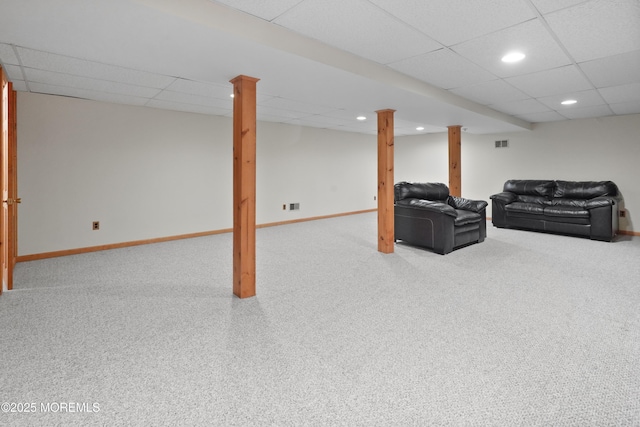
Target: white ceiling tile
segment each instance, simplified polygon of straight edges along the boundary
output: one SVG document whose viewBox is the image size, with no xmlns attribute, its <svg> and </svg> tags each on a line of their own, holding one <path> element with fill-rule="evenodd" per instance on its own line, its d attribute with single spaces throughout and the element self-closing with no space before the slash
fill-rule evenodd
<svg viewBox="0 0 640 427">
<path fill-rule="evenodd" d="M 176 92 L 203 97 L 211 97 L 223 100 L 232 99 L 231 95 L 233 94 L 233 86 L 231 83 L 227 84 L 217 84 L 213 83 L 196 81 L 180 78 L 176 78 L 174 82 L 169 85 L 165 90 L 172 92 Z M 273 96 L 265 94 L 260 91 L 256 95 L 257 104 L 273 98 Z"/>
<path fill-rule="evenodd" d="M 634 85 L 623 89 L 611 87 L 638 84 L 638 54 L 627 53 L 638 33 L 628 23 L 638 21 L 632 13 L 639 0 L 552 0 L 346 0 L 275 0 L 221 0 L 246 12 L 235 11 L 216 1 L 190 0 L 179 2 L 144 0 L 116 0 L 97 7 L 77 7 L 81 0 L 56 2 L 55 8 L 49 0 L 4 1 L 0 15 L 0 56 L 17 88 L 98 100 L 231 116 L 230 79 L 239 74 L 254 75 L 261 79 L 258 92 L 259 117 L 278 122 L 305 121 L 320 126 L 376 135 L 376 109 L 395 108 L 397 134 L 411 134 L 414 124 L 423 121 L 426 129 L 457 123 L 469 128 L 470 134 L 520 130 L 527 125 L 488 110 L 485 104 L 528 121 L 555 120 L 563 114 L 548 110 L 556 95 L 594 91 L 593 81 L 613 104 L 609 107 L 619 114 L 634 113 L 640 96 Z M 595 51 L 606 50 L 592 38 L 602 38 L 608 54 L 623 50 L 608 60 L 579 61 L 578 73 L 573 73 L 569 56 L 558 53 L 557 39 L 563 40 L 571 51 L 582 37 Z M 531 47 L 526 61 L 505 70 L 499 60 L 508 42 L 521 41 Z M 57 86 L 33 82 L 33 89 L 22 78 L 22 70 L 9 63 L 22 61 L 29 67 L 66 75 L 57 79 L 37 77 Z M 567 33 L 548 34 L 548 25 L 538 17 L 535 7 L 551 20 L 563 15 L 570 27 Z M 326 41 L 324 46 L 281 25 L 262 20 L 278 16 L 274 22 L 297 16 L 303 19 L 292 24 L 302 32 Z M 407 67 L 403 73 L 344 53 L 344 49 L 380 61 L 392 60 Z M 166 89 L 153 100 L 131 95 L 150 93 L 124 90 L 129 85 L 145 88 Z M 599 107 L 595 98 L 580 101 L 581 108 Z M 414 79 L 438 83 L 452 90 L 445 92 Z M 364 125 L 353 119 L 362 112 L 370 118 Z M 602 8 L 605 22 L 592 22 Z M 461 49 L 473 62 L 455 54 L 455 49 Z M 574 28 L 587 29 L 594 34 L 574 33 Z M 579 112 L 583 115 L 597 114 L 597 108 Z M 523 94 L 542 97 L 542 101 L 526 98 Z M 448 50 L 433 39 L 453 45 Z M 65 80 L 71 76 L 81 77 L 76 81 Z"/>
<path fill-rule="evenodd" d="M 474 63 L 500 77 L 507 77 L 531 73 L 543 70 L 571 64 L 570 60 L 559 45 L 548 32 L 539 20 L 535 19 L 503 30 L 462 43 L 453 47 L 453 50 Z M 520 51 L 526 55 L 525 59 L 516 63 L 506 63 L 500 60 L 503 56 L 512 51 Z"/>
<path fill-rule="evenodd" d="M 634 114 L 640 114 L 640 101 L 632 101 L 634 102 L 623 103 L 619 103 L 609 104 L 610 108 L 614 111 L 614 113 L 619 115 Z"/>
<path fill-rule="evenodd" d="M 22 73 L 22 69 L 19 66 L 15 65 L 5 65 L 5 71 L 8 77 L 9 81 L 23 80 L 24 78 Z"/>
<path fill-rule="evenodd" d="M 425 35 L 393 18 L 365 0 L 306 0 L 273 21 L 274 22 L 299 33 L 371 60 L 384 64 L 438 49 L 443 47 Z"/>
<path fill-rule="evenodd" d="M 355 110 L 339 109 L 335 109 L 324 113 L 323 112 L 322 116 L 341 119 L 347 122 L 351 122 L 356 121 L 357 116 L 365 116 L 369 120 L 377 120 L 377 114 L 373 111 Z"/>
<path fill-rule="evenodd" d="M 305 112 L 295 111 L 276 108 L 275 107 L 263 106 L 257 105 L 257 115 L 264 115 L 276 117 L 280 117 L 286 120 L 299 118 L 311 116 L 312 114 Z"/>
<path fill-rule="evenodd" d="M 166 89 L 170 91 L 202 96 L 210 96 L 223 99 L 230 98 L 233 93 L 233 85 L 230 83 L 226 85 L 221 85 L 212 83 L 189 80 L 180 78 L 176 78 Z"/>
<path fill-rule="evenodd" d="M 163 101 L 176 102 L 176 103 L 189 104 L 212 107 L 227 109 L 233 109 L 233 99 L 229 97 L 223 99 L 206 96 L 194 95 L 186 93 L 169 91 L 170 90 L 164 90 L 155 97 L 154 99 Z"/>
<path fill-rule="evenodd" d="M 15 65 L 19 65 L 19 62 L 12 47 L 8 44 L 0 43 L 0 62 L 6 66 L 10 64 Z"/>
<path fill-rule="evenodd" d="M 437 51 L 414 57 L 388 65 L 394 69 L 429 83 L 446 89 L 450 89 L 488 81 L 495 79 L 495 76 L 448 49 L 442 49 Z"/>
<path fill-rule="evenodd" d="M 539 12 L 543 14 L 555 11 L 569 7 L 574 6 L 578 4 L 590 0 L 531 0 L 534 5 Z"/>
<path fill-rule="evenodd" d="M 498 111 L 507 112 L 505 113 L 516 115 L 521 115 L 533 113 L 537 113 L 549 111 L 549 108 L 534 99 L 525 99 L 527 100 L 510 101 L 512 102 L 493 104 L 489 106 Z"/>
<path fill-rule="evenodd" d="M 461 87 L 452 90 L 450 91 L 466 98 L 485 105 L 489 104 L 502 103 L 530 98 L 530 96 L 515 88 L 503 80 L 498 79 L 493 81 L 485 82 L 474 85 Z"/>
<path fill-rule="evenodd" d="M 30 83 L 29 88 L 31 92 L 56 95 L 72 97 L 90 100 L 100 101 L 121 104 L 144 106 L 148 99 L 134 96 L 120 95 L 88 90 L 59 86 L 49 85 L 38 83 Z"/>
<path fill-rule="evenodd" d="M 414 135 L 430 133 L 436 133 L 447 132 L 447 128 L 443 127 L 436 126 L 432 126 L 424 123 L 409 121 L 398 119 L 394 119 L 394 135 Z M 416 127 L 423 127 L 423 130 L 417 130 Z"/>
<path fill-rule="evenodd" d="M 582 91 L 592 89 L 591 85 L 576 68 L 574 65 L 554 69 L 521 76 L 513 77 L 505 79 L 508 83 L 512 85 L 533 97 L 537 98 L 559 94 Z"/>
<path fill-rule="evenodd" d="M 90 61 L 29 49 L 17 48 L 23 66 L 37 69 L 41 69 L 60 73 L 109 81 L 118 82 L 154 88 L 164 88 L 174 81 L 173 77 L 166 76 Z"/>
<path fill-rule="evenodd" d="M 335 110 L 335 107 L 327 107 L 310 103 L 306 103 L 287 99 L 279 97 L 274 97 L 258 104 L 258 107 L 275 108 L 297 112 L 307 113 L 307 115 L 312 114 L 320 114 Z"/>
<path fill-rule="evenodd" d="M 340 126 L 341 128 L 358 129 L 365 131 L 373 130 L 377 132 L 377 121 L 375 118 L 371 118 L 365 121 L 349 120 L 342 122 L 344 123 L 336 122 L 331 123 L 335 126 Z M 300 119 L 303 121 L 308 122 L 316 122 L 319 120 L 318 116 L 311 116 Z"/>
<path fill-rule="evenodd" d="M 212 107 L 192 104 L 185 104 L 181 103 L 154 99 L 144 104 L 148 107 L 171 110 L 189 112 L 213 115 L 224 115 L 230 113 L 230 109 Z"/>
<path fill-rule="evenodd" d="M 640 82 L 640 50 L 636 50 L 630 52 L 611 56 L 591 61 L 580 63 L 579 66 L 595 86 L 599 88 L 610 86 L 616 86 L 636 82 Z"/>
<path fill-rule="evenodd" d="M 509 0 L 484 0 L 480 1 L 458 0 L 370 0 L 370 1 L 446 46 L 450 46 L 480 36 L 532 19 L 535 15 L 525 2 Z"/>
<path fill-rule="evenodd" d="M 586 91 L 576 92 L 549 96 L 545 97 L 537 98 L 538 101 L 552 109 L 561 112 L 572 109 L 581 108 L 606 104 L 605 100 L 602 97 L 597 90 L 588 90 Z M 577 104 L 567 105 L 562 105 L 561 102 L 570 99 L 577 100 Z"/>
<path fill-rule="evenodd" d="M 280 0 L 276 1 L 254 0 L 216 0 L 216 2 L 226 4 L 229 6 L 266 20 L 270 21 L 304 0 Z"/>
<path fill-rule="evenodd" d="M 172 92 L 178 92 L 193 95 L 207 97 L 212 97 L 225 100 L 228 98 L 232 99 L 231 96 L 233 93 L 233 86 L 231 83 L 225 84 L 220 84 L 190 80 L 181 78 L 177 78 L 165 89 Z M 273 96 L 258 91 L 256 95 L 257 104 L 273 98 Z"/>
<path fill-rule="evenodd" d="M 121 83 L 75 76 L 24 67 L 24 71 L 28 82 L 40 83 L 49 85 L 60 86 L 117 94 L 128 95 L 138 97 L 151 98 L 159 93 L 159 89 L 144 87 Z"/>
<path fill-rule="evenodd" d="M 600 93 L 607 102 L 612 104 L 617 103 L 623 103 L 637 101 L 640 97 L 640 83 L 634 83 L 630 84 L 599 89 Z"/>
<path fill-rule="evenodd" d="M 610 109 L 608 105 L 599 105 L 597 106 L 593 106 L 581 108 L 572 109 L 568 109 L 561 111 L 562 115 L 570 119 L 578 119 L 600 117 L 608 116 L 613 114 L 612 110 Z"/>
<path fill-rule="evenodd" d="M 312 115 L 304 117 L 305 121 L 316 123 L 325 123 L 332 126 L 343 126 L 352 124 L 355 119 L 350 120 L 341 118 L 331 117 L 324 115 Z"/>
<path fill-rule="evenodd" d="M 546 111 L 542 112 L 516 115 L 517 117 L 527 121 L 531 123 L 538 123 L 565 120 L 567 118 L 554 111 Z"/>
<path fill-rule="evenodd" d="M 545 15 L 546 20 L 561 42 L 577 62 L 582 62 L 640 49 L 640 2 L 636 0 L 592 0 L 573 7 Z"/>
</svg>

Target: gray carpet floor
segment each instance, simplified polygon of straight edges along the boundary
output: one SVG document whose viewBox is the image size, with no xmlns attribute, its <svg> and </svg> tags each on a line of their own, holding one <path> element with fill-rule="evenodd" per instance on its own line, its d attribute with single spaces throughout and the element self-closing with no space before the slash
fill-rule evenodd
<svg viewBox="0 0 640 427">
<path fill-rule="evenodd" d="M 231 234 L 220 235 L 22 263 L 15 269 L 15 290 L 0 295 L 0 426 L 96 425 L 157 426 L 640 426 L 640 237 L 621 236 L 612 244 L 585 239 L 488 227 L 488 240 L 443 256 L 399 243 L 392 254 L 377 253 L 375 212 L 261 229 L 257 233 L 257 297 L 241 300 L 232 295 Z"/>
</svg>

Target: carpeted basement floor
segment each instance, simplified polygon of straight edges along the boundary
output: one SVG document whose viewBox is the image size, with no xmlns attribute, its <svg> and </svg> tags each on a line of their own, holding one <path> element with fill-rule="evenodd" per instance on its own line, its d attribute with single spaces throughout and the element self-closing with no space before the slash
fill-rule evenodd
<svg viewBox="0 0 640 427">
<path fill-rule="evenodd" d="M 0 295 L 0 425 L 13 426 L 475 426 L 640 426 L 640 237 L 621 236 L 611 244 L 586 239 L 488 227 L 488 240 L 443 256 L 399 243 L 392 255 L 376 252 L 376 213 L 369 213 L 261 229 L 257 233 L 257 297 L 241 300 L 232 295 L 231 234 L 227 234 L 22 263 L 15 269 L 15 290 Z"/>
</svg>

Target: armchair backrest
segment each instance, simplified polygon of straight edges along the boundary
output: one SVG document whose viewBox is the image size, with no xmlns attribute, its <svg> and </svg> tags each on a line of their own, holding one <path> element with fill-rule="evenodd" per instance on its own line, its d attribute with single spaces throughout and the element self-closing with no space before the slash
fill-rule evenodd
<svg viewBox="0 0 640 427">
<path fill-rule="evenodd" d="M 419 183 L 403 182 L 405 181 L 395 184 L 394 189 L 394 200 L 398 201 L 411 198 L 435 201 L 446 203 L 449 196 L 449 189 L 444 183 Z"/>
</svg>

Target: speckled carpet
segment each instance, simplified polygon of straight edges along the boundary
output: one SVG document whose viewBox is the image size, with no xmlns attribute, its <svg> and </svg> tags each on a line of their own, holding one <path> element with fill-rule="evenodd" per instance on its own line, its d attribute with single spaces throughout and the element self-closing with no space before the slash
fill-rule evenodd
<svg viewBox="0 0 640 427">
<path fill-rule="evenodd" d="M 232 295 L 231 234 L 227 234 L 22 263 L 15 269 L 15 290 L 0 295 L 0 425 L 15 426 L 198 426 L 640 426 L 640 237 L 621 236 L 612 244 L 577 238 L 488 227 L 488 240 L 443 256 L 398 243 L 393 254 L 377 253 L 375 212 L 261 229 L 257 233 L 257 297 L 241 300 Z"/>
</svg>

